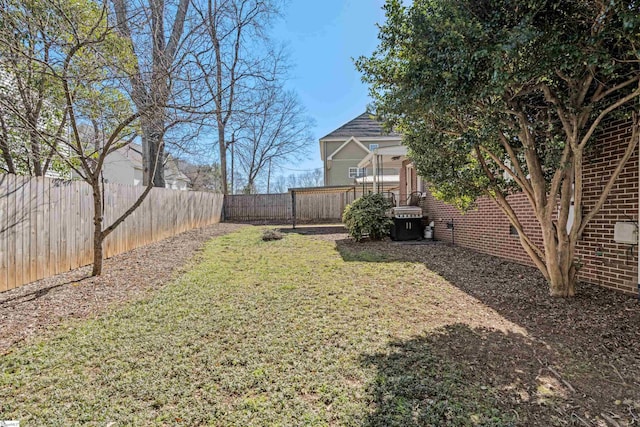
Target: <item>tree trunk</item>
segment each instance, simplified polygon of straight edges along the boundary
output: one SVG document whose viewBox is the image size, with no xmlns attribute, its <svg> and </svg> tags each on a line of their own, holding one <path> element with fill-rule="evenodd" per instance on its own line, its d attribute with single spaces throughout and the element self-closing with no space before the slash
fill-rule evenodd
<svg viewBox="0 0 640 427">
<path fill-rule="evenodd" d="M 575 296 L 576 290 L 577 270 L 574 264 L 575 243 L 571 244 L 568 240 L 568 235 L 566 241 L 559 241 L 556 235 L 555 225 L 550 224 L 543 227 L 543 240 L 545 255 L 546 274 L 548 278 L 550 291 L 550 295 L 554 297 L 571 297 Z M 559 235 L 566 234 L 562 230 Z"/>
<path fill-rule="evenodd" d="M 2 116 L 3 111 L 0 111 L 0 152 L 5 163 L 6 167 L 8 173 L 12 174 L 16 174 L 16 171 L 12 155 L 9 148 L 9 132 L 7 128 L 6 123 Z"/>
<path fill-rule="evenodd" d="M 30 132 L 30 140 L 33 171 L 34 176 L 43 176 L 43 173 L 41 161 L 41 157 L 40 143 L 38 137 L 37 131 L 35 129 L 36 124 L 30 122 L 30 125 L 34 127 Z"/>
<path fill-rule="evenodd" d="M 224 195 L 228 195 L 227 172 L 227 164 L 226 153 L 227 149 L 225 139 L 225 135 L 224 126 L 218 125 L 218 139 L 220 155 L 221 182 L 222 191 Z"/>
<path fill-rule="evenodd" d="M 164 170 L 163 166 L 164 158 L 163 132 L 164 126 L 163 119 L 156 117 L 151 117 L 143 126 L 142 146 L 143 168 L 143 185 L 147 185 L 151 181 L 154 187 L 165 188 Z"/>
<path fill-rule="evenodd" d="M 103 258 L 103 243 L 104 237 L 102 228 L 103 224 L 102 199 L 102 193 L 99 182 L 92 183 L 92 190 L 94 209 L 94 227 L 93 248 L 94 252 L 93 261 L 92 276 L 98 276 L 102 274 Z"/>
</svg>

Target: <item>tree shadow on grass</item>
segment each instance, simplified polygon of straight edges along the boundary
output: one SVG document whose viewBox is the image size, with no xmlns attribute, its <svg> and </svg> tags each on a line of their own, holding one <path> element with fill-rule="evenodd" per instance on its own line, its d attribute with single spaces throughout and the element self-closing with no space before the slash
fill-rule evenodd
<svg viewBox="0 0 640 427">
<path fill-rule="evenodd" d="M 571 392 L 575 399 L 575 407 L 564 414 L 564 421 L 585 425 L 615 425 L 605 419 L 613 417 L 619 425 L 640 425 L 640 306 L 634 297 L 595 285 L 581 283 L 577 297 L 568 299 L 553 298 L 549 296 L 547 283 L 536 269 L 463 248 L 444 244 L 399 246 L 384 242 L 356 243 L 349 239 L 337 241 L 337 250 L 345 261 L 376 262 L 412 262 L 422 264 L 454 286 L 493 310 L 501 316 L 526 331 L 530 338 L 548 348 L 546 359 L 540 359 L 545 368 L 554 370 L 560 378 L 570 383 L 575 390 Z M 571 413 L 588 420 L 584 424 Z"/>
<path fill-rule="evenodd" d="M 385 352 L 363 356 L 363 366 L 376 368 L 377 374 L 368 391 L 374 402 L 374 410 L 368 417 L 364 425 L 370 427 L 407 426 L 533 426 L 567 425 L 567 421 L 578 421 L 578 414 L 565 413 L 573 405 L 567 385 L 539 363 L 537 358 L 546 358 L 545 350 L 521 335 L 480 328 L 472 329 L 462 324 L 453 324 L 413 339 L 391 342 Z"/>
</svg>

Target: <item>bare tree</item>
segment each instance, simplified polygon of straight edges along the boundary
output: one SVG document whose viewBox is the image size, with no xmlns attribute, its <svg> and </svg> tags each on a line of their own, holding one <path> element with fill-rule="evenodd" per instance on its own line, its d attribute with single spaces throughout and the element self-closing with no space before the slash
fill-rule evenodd
<svg viewBox="0 0 640 427">
<path fill-rule="evenodd" d="M 166 0 L 143 0 L 139 3 L 122 0 L 112 0 L 119 34 L 127 39 L 135 56 L 135 68 L 129 79 L 131 87 L 131 97 L 138 110 L 146 112 L 141 118 L 143 161 L 143 183 L 152 182 L 154 186 L 165 187 L 163 165 L 154 163 L 155 159 L 164 159 L 164 142 L 163 138 L 167 128 L 167 106 L 172 94 L 172 84 L 176 74 L 180 72 L 182 64 L 179 53 L 184 34 L 185 26 L 190 0 L 178 0 L 177 4 L 170 6 Z M 166 28 L 169 13 L 174 17 L 168 32 Z"/>
<path fill-rule="evenodd" d="M 270 190 L 270 193 L 283 193 L 287 192 L 287 178 L 283 175 L 276 175 L 274 178 L 269 190 Z"/>
<path fill-rule="evenodd" d="M 317 187 L 323 185 L 323 173 L 321 167 L 304 173 L 299 176 L 299 183 L 301 187 Z"/>
<path fill-rule="evenodd" d="M 221 192 L 221 181 L 220 168 L 218 164 L 197 164 L 182 160 L 178 160 L 177 163 L 180 170 L 188 177 L 191 182 L 191 189 L 195 191 L 200 191 Z"/>
<path fill-rule="evenodd" d="M 238 116 L 247 113 L 254 103 L 247 103 L 256 87 L 266 81 L 274 81 L 281 70 L 281 55 L 270 48 L 266 31 L 274 16 L 278 13 L 277 0 L 209 0 L 195 2 L 194 7 L 202 22 L 200 37 L 202 42 L 201 49 L 193 54 L 194 61 L 200 69 L 203 85 L 210 100 L 210 106 L 204 111 L 208 115 L 213 115 L 221 173 L 223 194 L 228 194 L 227 173 L 227 151 L 232 141 L 228 141 L 228 127 L 237 120 L 242 121 Z"/>
<path fill-rule="evenodd" d="M 243 173 L 247 188 L 255 188 L 258 177 L 268 175 L 265 180 L 269 181 L 272 174 L 282 162 L 293 159 L 302 159 L 307 153 L 309 145 L 313 138 L 310 131 L 313 122 L 307 116 L 295 93 L 283 90 L 280 86 L 270 85 L 261 90 L 255 106 L 255 113 L 249 114 L 236 133 L 237 140 L 236 145 L 240 167 Z"/>
</svg>

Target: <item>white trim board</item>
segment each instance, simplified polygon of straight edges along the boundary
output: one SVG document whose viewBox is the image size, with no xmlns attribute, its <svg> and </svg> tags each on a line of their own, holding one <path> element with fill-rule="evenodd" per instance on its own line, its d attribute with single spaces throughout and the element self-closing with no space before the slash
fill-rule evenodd
<svg viewBox="0 0 640 427">
<path fill-rule="evenodd" d="M 350 143 L 353 141 L 356 142 L 368 155 L 371 151 L 356 138 L 355 137 L 351 137 L 341 145 L 332 153 L 328 156 L 326 160 L 328 161 L 332 161 L 333 160 L 333 156 L 335 155 Z"/>
</svg>

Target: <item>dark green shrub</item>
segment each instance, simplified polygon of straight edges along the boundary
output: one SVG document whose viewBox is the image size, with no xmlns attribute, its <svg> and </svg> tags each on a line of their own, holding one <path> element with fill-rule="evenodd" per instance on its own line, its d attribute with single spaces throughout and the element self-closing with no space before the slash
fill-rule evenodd
<svg viewBox="0 0 640 427">
<path fill-rule="evenodd" d="M 350 235 L 358 241 L 367 236 L 371 239 L 375 240 L 379 240 L 388 235 L 393 222 L 385 213 L 393 205 L 380 194 L 368 194 L 359 198 L 345 208 L 342 219 Z"/>
</svg>

